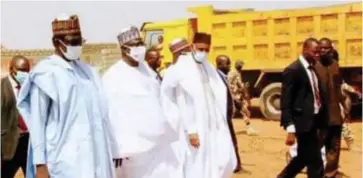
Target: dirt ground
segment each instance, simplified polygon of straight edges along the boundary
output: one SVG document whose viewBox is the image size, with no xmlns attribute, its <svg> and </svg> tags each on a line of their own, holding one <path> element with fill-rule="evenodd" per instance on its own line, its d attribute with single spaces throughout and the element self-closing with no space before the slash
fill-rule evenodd
<svg viewBox="0 0 363 178">
<path fill-rule="evenodd" d="M 284 144 L 285 132 L 279 127 L 279 123 L 274 121 L 265 121 L 261 119 L 252 119 L 252 124 L 254 128 L 260 131 L 259 136 L 247 136 L 245 131 L 246 129 L 243 121 L 239 119 L 235 119 L 234 122 L 238 139 L 239 151 L 242 159 L 243 167 L 251 173 L 245 173 L 236 175 L 232 178 L 275 178 L 278 173 L 286 165 L 285 156 L 287 148 Z M 346 144 L 342 142 L 342 148 L 340 165 L 345 174 L 352 178 L 357 178 L 362 177 L 362 129 L 361 122 L 354 123 L 351 123 L 350 126 L 355 136 L 355 144 L 353 150 L 349 151 L 346 150 Z M 15 178 L 23 178 L 20 170 Z M 303 178 L 307 176 L 304 174 L 300 174 L 297 178 Z"/>
<path fill-rule="evenodd" d="M 259 136 L 246 136 L 244 124 L 241 120 L 235 120 L 236 133 L 238 134 L 239 148 L 240 155 L 242 159 L 243 167 L 252 174 L 245 173 L 238 175 L 236 175 L 232 178 L 276 178 L 276 175 L 283 169 L 286 164 L 286 155 L 287 148 L 284 143 L 284 141 L 286 134 L 279 126 L 279 122 L 259 120 L 255 119 L 252 122 L 254 128 L 260 130 Z M 350 126 L 355 136 L 354 148 L 350 151 L 348 151 L 345 143 L 343 140 L 342 145 L 341 158 L 340 163 L 342 171 L 348 176 L 352 178 L 357 178 L 362 177 L 362 129 L 361 122 L 351 123 Z M 302 178 L 307 177 L 306 174 L 301 174 L 296 178 Z"/>
</svg>

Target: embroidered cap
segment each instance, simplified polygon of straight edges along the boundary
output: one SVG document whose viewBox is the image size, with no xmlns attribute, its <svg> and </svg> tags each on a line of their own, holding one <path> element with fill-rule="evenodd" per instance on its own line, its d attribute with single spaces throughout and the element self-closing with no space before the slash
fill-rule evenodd
<svg viewBox="0 0 363 178">
<path fill-rule="evenodd" d="M 199 32 L 195 33 L 193 40 L 193 43 L 205 43 L 210 45 L 211 43 L 211 35 L 206 33 L 197 33 Z"/>
<path fill-rule="evenodd" d="M 53 35 L 65 35 L 69 34 L 80 33 L 81 31 L 78 17 L 77 15 L 73 15 L 61 14 L 52 22 L 52 25 Z"/>
<path fill-rule="evenodd" d="M 186 39 L 184 38 L 178 38 L 176 39 L 175 39 L 169 44 L 169 48 L 172 53 L 174 54 L 188 47 L 190 47 L 190 45 Z"/>
<path fill-rule="evenodd" d="M 127 43 L 134 40 L 142 38 L 141 34 L 138 28 L 134 26 L 131 26 L 131 27 L 123 29 L 117 37 L 119 42 L 120 46 L 122 46 Z"/>
</svg>

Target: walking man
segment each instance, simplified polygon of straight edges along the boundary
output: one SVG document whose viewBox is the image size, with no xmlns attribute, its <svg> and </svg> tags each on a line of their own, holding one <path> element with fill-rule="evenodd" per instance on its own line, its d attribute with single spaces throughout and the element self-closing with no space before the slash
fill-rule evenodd
<svg viewBox="0 0 363 178">
<path fill-rule="evenodd" d="M 122 166 L 117 169 L 117 178 L 165 178 L 177 176 L 175 171 L 177 162 L 177 159 L 171 146 L 171 143 L 177 140 L 177 135 L 165 117 L 160 102 L 160 84 L 157 78 L 151 76 L 145 61 L 145 44 L 141 37 L 140 31 L 135 27 L 131 27 L 122 30 L 118 36 L 118 40 L 121 47 L 121 59 L 107 70 L 103 77 L 103 82 L 109 110 L 109 116 L 115 132 L 118 149 L 118 157 L 122 158 Z"/>
<path fill-rule="evenodd" d="M 26 172 L 27 152 L 28 148 L 29 134 L 28 129 L 23 119 L 16 106 L 16 102 L 20 88 L 29 75 L 30 67 L 30 61 L 26 57 L 22 56 L 14 56 L 10 63 L 9 76 L 1 79 L 1 127 L 2 132 L 1 143 L 2 148 L 1 149 L 2 161 L 1 178 L 13 178 L 20 167 L 26 177 Z"/>
<path fill-rule="evenodd" d="M 242 71 L 244 63 L 240 60 L 235 61 L 235 69 L 228 73 L 228 84 L 230 88 L 230 90 L 234 99 L 234 103 L 237 110 L 238 112 L 239 110 L 245 123 L 247 127 L 247 135 L 257 135 L 258 133 L 251 125 L 250 119 L 251 115 L 250 111 L 249 110 L 249 102 L 247 97 L 248 93 L 247 89 L 245 85 L 242 80 Z"/>
<path fill-rule="evenodd" d="M 339 67 L 338 63 L 334 60 L 333 56 L 333 49 L 331 40 L 327 38 L 323 38 L 318 42 L 320 42 L 321 56 L 320 60 L 316 64 L 316 69 L 318 77 L 321 79 L 322 87 L 323 91 L 328 95 L 327 99 L 328 127 L 325 131 L 325 144 L 326 152 L 327 164 L 325 168 L 325 177 L 334 177 L 341 173 L 338 172 L 340 154 L 342 126 L 344 122 L 344 120 L 341 114 L 341 110 L 340 105 L 342 104 L 344 115 L 349 115 L 348 110 L 345 104 L 343 96 L 341 91 L 341 87 L 343 82 L 342 78 L 340 74 Z"/>
<path fill-rule="evenodd" d="M 109 131 L 113 130 L 108 120 L 108 114 L 105 105 L 101 83 L 99 76 L 91 67 L 80 60 L 82 45 L 82 37 L 79 20 L 76 15 L 69 16 L 65 14 L 60 16 L 52 22 L 53 34 L 52 42 L 55 48 L 55 53 L 41 61 L 36 65 L 22 86 L 18 100 L 18 108 L 26 123 L 30 134 L 30 149 L 28 153 L 28 166 L 27 178 L 103 178 L 114 178 L 114 166 L 113 161 L 115 149 L 112 149 L 113 137 Z"/>
<path fill-rule="evenodd" d="M 217 56 L 216 61 L 218 73 L 221 77 L 227 88 L 227 121 L 228 125 L 231 135 L 234 146 L 235 151 L 237 160 L 237 165 L 234 171 L 235 173 L 244 171 L 243 170 L 239 154 L 238 147 L 237 137 L 236 136 L 232 120 L 234 111 L 234 104 L 230 89 L 229 90 L 228 81 L 228 74 L 230 70 L 230 60 L 228 56 L 224 55 L 221 55 Z"/>
<path fill-rule="evenodd" d="M 194 49 L 189 48 L 181 51 L 174 65 L 169 69 L 164 78 L 162 85 L 162 98 L 164 110 L 168 107 L 173 113 L 168 114 L 168 119 L 173 121 L 175 128 L 181 128 L 184 132 L 184 136 L 179 138 L 186 140 L 187 144 L 179 149 L 185 154 L 184 170 L 186 178 L 227 178 L 231 177 L 236 166 L 236 155 L 234 151 L 233 144 L 227 122 L 227 104 L 226 87 L 222 80 L 215 69 L 207 60 L 206 51 L 209 51 L 211 38 L 210 35 L 203 33 L 197 33 L 193 41 Z"/>
<path fill-rule="evenodd" d="M 318 78 L 314 68 L 315 63 L 319 60 L 320 56 L 319 41 L 313 38 L 310 38 L 304 41 L 303 46 L 302 55 L 294 62 L 287 67 L 283 72 L 283 76 L 281 100 L 281 109 L 282 113 L 281 118 L 281 124 L 288 133 L 286 140 L 286 145 L 291 146 L 297 141 L 297 156 L 292 159 L 284 169 L 277 177 L 280 178 L 293 178 L 307 165 L 307 170 L 308 178 L 322 178 L 324 175 L 324 168 L 320 150 L 321 146 L 318 135 L 318 131 L 326 127 L 326 123 L 325 94 L 321 87 L 321 82 Z"/>
</svg>

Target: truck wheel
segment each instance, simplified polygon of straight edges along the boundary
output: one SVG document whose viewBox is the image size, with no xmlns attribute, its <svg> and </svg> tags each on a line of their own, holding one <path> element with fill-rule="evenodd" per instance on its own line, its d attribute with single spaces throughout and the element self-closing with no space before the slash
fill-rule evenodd
<svg viewBox="0 0 363 178">
<path fill-rule="evenodd" d="M 266 119 L 275 120 L 280 120 L 281 111 L 280 106 L 281 91 L 282 85 L 281 83 L 272 83 L 263 89 L 259 99 L 260 105 L 260 110 L 263 115 Z"/>
</svg>

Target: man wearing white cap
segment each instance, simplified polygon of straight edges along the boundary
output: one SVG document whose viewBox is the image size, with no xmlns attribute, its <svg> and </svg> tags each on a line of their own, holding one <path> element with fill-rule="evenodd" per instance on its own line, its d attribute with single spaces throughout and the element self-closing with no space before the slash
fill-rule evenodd
<svg viewBox="0 0 363 178">
<path fill-rule="evenodd" d="M 176 75 L 172 72 L 168 72 L 173 70 L 174 66 L 177 61 L 178 57 L 182 54 L 191 52 L 191 46 L 185 38 L 177 38 L 172 41 L 169 45 L 169 49 L 173 56 L 172 64 L 165 70 L 164 76 L 167 76 L 167 81 L 162 81 L 161 92 L 161 98 L 162 106 L 165 115 L 172 126 L 178 133 L 178 140 L 172 144 L 174 151 L 177 156 L 178 160 L 176 175 L 172 178 L 185 178 L 185 172 L 184 168 L 187 154 L 188 143 L 189 141 L 187 137 L 185 136 L 185 132 L 182 124 L 182 118 L 179 114 L 179 108 L 177 104 L 177 93 L 176 89 L 170 89 L 164 87 L 168 86 L 170 80 L 175 78 L 171 75 Z"/>
<path fill-rule="evenodd" d="M 111 148 L 113 138 L 109 121 L 101 84 L 100 78 L 96 72 L 92 70 L 90 66 L 82 62 L 80 58 L 82 47 L 82 38 L 79 21 L 76 15 L 63 15 L 52 21 L 53 33 L 53 42 L 55 49 L 55 53 L 38 63 L 25 80 L 20 91 L 18 101 L 18 108 L 26 123 L 30 134 L 30 144 L 28 155 L 27 178 L 50 178 L 114 178 L 114 166 L 112 161 L 115 149 Z"/>
<path fill-rule="evenodd" d="M 227 102 L 226 87 L 219 75 L 212 65 L 204 58 L 196 58 L 194 51 L 189 43 L 185 44 L 186 39 L 178 39 L 170 48 L 174 55 L 176 63 L 168 70 L 163 80 L 161 89 L 162 95 L 163 106 L 169 120 L 173 127 L 178 130 L 180 134 L 179 141 L 179 160 L 184 165 L 183 171 L 186 178 L 227 178 L 232 177 L 233 171 L 236 166 L 236 156 L 226 118 L 226 110 Z"/>
<path fill-rule="evenodd" d="M 115 132 L 118 148 L 118 156 L 123 158 L 122 167 L 118 168 L 116 173 L 119 178 L 165 178 L 174 177 L 173 167 L 176 163 L 176 158 L 170 144 L 177 139 L 177 135 L 164 116 L 159 99 L 160 91 L 160 85 L 158 80 L 150 74 L 144 61 L 145 55 L 145 45 L 141 37 L 139 30 L 135 27 L 131 27 L 123 30 L 118 36 L 118 40 L 121 48 L 121 59 L 107 70 L 103 77 L 103 82 L 108 104 L 110 118 Z"/>
</svg>

